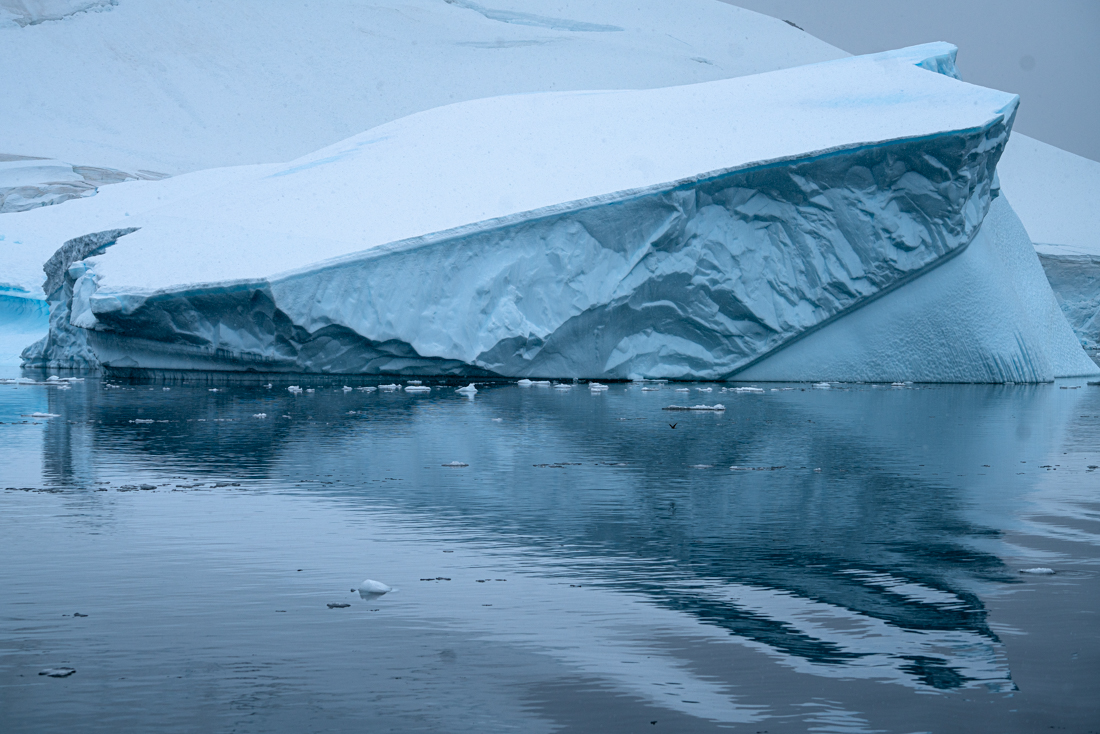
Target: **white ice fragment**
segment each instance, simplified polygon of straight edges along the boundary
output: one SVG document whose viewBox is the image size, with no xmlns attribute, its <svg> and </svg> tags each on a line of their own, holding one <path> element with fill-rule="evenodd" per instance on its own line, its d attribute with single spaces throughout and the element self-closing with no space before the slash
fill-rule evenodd
<svg viewBox="0 0 1100 734">
<path fill-rule="evenodd" d="M 219 389 L 217 388 L 211 388 L 207 390 L 210 392 L 219 392 Z"/>
<path fill-rule="evenodd" d="M 264 419 L 268 416 L 266 415 L 268 414 L 260 412 L 262 413 L 257 413 L 252 415 L 253 418 Z"/>
<path fill-rule="evenodd" d="M 697 387 L 696 390 L 702 392 L 712 392 L 712 388 L 710 387 Z"/>
<path fill-rule="evenodd" d="M 350 392 L 354 389 L 346 385 L 342 387 L 342 391 L 345 393 Z"/>
<path fill-rule="evenodd" d="M 686 393 L 690 392 L 690 388 L 675 388 L 675 392 L 682 392 Z"/>
<path fill-rule="evenodd" d="M 23 417 L 40 418 L 52 418 L 61 417 L 57 414 L 40 412 L 34 412 Z"/>
<path fill-rule="evenodd" d="M 746 386 L 744 387 L 736 387 L 729 390 L 730 392 L 739 393 L 763 393 L 766 391 L 764 389 L 753 386 Z"/>
<path fill-rule="evenodd" d="M 716 411 L 718 412 L 727 410 L 723 404 L 716 404 L 713 406 L 701 405 L 689 406 L 682 406 L 674 405 L 666 407 L 662 410 L 677 411 Z"/>
<path fill-rule="evenodd" d="M 359 585 L 358 590 L 359 594 L 364 597 L 377 597 L 385 594 L 391 592 L 393 588 L 381 582 L 370 579 L 366 579 Z"/>
<path fill-rule="evenodd" d="M 492 422 L 502 422 L 503 420 L 503 418 L 494 418 L 493 417 Z"/>
<path fill-rule="evenodd" d="M 456 392 L 462 394 L 471 396 L 477 393 L 478 391 L 474 384 L 470 382 L 467 386 L 456 389 Z"/>
<path fill-rule="evenodd" d="M 574 385 L 568 384 L 560 383 L 553 386 L 556 390 L 571 390 Z"/>
<path fill-rule="evenodd" d="M 1056 573 L 1053 569 L 1045 567 L 1035 567 L 1033 568 L 1025 569 L 1021 569 L 1020 573 L 1040 575 L 1053 575 Z"/>
<path fill-rule="evenodd" d="M 154 423 L 154 419 L 134 419 L 128 422 L 139 424 L 150 424 Z"/>
<path fill-rule="evenodd" d="M 537 380 L 530 383 L 534 386 L 541 387 L 551 387 L 551 382 L 547 380 Z"/>
<path fill-rule="evenodd" d="M 266 389 L 270 389 L 274 386 L 273 385 L 272 383 L 268 383 L 262 386 Z"/>
<path fill-rule="evenodd" d="M 53 382 L 54 381 L 58 381 L 60 380 L 59 376 L 55 375 L 52 375 L 47 378 L 47 381 Z"/>
<path fill-rule="evenodd" d="M 400 386 L 396 384 L 388 384 L 384 385 L 379 385 L 379 389 L 383 391 L 394 391 L 398 390 Z"/>
<path fill-rule="evenodd" d="M 640 389 L 643 391 L 660 391 L 661 389 L 662 388 L 656 387 L 652 387 L 644 386 Z"/>
<path fill-rule="evenodd" d="M 305 391 L 305 392 L 310 393 L 314 393 L 315 391 L 315 389 L 311 388 L 307 388 Z"/>
<path fill-rule="evenodd" d="M 592 382 L 588 384 L 590 391 L 595 392 L 600 392 L 608 390 L 609 388 L 608 386 L 597 382 Z"/>
<path fill-rule="evenodd" d="M 363 392 L 373 392 L 377 390 L 377 388 L 373 386 L 365 386 L 357 388 L 358 391 Z"/>
<path fill-rule="evenodd" d="M 404 390 L 409 393 L 427 393 L 431 391 L 430 387 L 418 385 L 407 385 Z"/>
<path fill-rule="evenodd" d="M 813 389 L 831 389 L 831 385 L 826 382 L 820 382 L 812 384 Z"/>
<path fill-rule="evenodd" d="M 298 385 L 292 385 L 287 387 L 288 391 L 293 394 L 299 394 L 303 392 L 303 391 Z"/>
<path fill-rule="evenodd" d="M 408 380 L 407 379 L 406 384 L 411 385 L 421 385 L 423 381 L 419 380 Z"/>
<path fill-rule="evenodd" d="M 59 678 L 67 677 L 75 673 L 75 669 L 67 667 L 60 667 L 58 668 L 48 668 L 40 671 L 38 675 Z"/>
<path fill-rule="evenodd" d="M 172 389 L 169 387 L 162 387 L 162 391 L 169 391 Z"/>
<path fill-rule="evenodd" d="M 534 383 L 529 379 L 524 378 L 517 381 L 516 385 L 523 387 L 529 387 Z"/>
<path fill-rule="evenodd" d="M 457 461 L 453 461 L 448 463 L 443 464 L 440 466 L 451 468 L 460 468 L 466 467 L 470 466 L 466 463 Z"/>
</svg>

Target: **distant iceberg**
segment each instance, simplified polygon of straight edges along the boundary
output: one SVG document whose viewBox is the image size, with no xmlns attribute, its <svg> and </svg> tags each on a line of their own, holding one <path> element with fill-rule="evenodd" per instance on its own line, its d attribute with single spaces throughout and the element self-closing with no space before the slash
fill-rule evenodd
<svg viewBox="0 0 1100 734">
<path fill-rule="evenodd" d="M 287 164 L 207 171 L 136 188 L 115 227 L 68 242 L 47 265 L 51 334 L 24 355 L 31 364 L 58 366 L 102 365 L 115 370 L 201 369 L 384 374 L 442 374 L 600 378 L 725 379 L 750 369 L 754 380 L 770 379 L 768 360 L 817 331 L 838 324 L 897 291 L 896 301 L 972 245 L 996 196 L 995 167 L 1010 132 L 1017 97 L 955 81 L 952 45 L 931 45 L 692 86 L 640 91 L 535 94 L 471 101 L 412 115 Z M 1015 339 L 977 339 L 968 358 L 938 370 L 924 342 L 916 341 L 891 358 L 888 378 L 954 381 L 1033 381 L 1096 372 L 1064 321 L 988 323 L 988 313 L 1006 313 L 994 302 L 984 310 L 951 312 L 965 334 L 1011 333 Z M 808 364 L 809 379 L 854 379 L 851 374 L 823 374 Z M 990 297 L 1015 299 L 1011 288 L 991 288 Z M 1027 282 L 1042 296 L 1051 297 L 1045 284 Z"/>
</svg>

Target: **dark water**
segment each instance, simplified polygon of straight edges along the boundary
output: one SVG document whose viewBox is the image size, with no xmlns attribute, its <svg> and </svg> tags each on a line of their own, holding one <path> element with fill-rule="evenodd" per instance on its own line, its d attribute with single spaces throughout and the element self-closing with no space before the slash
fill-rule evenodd
<svg viewBox="0 0 1100 734">
<path fill-rule="evenodd" d="M 106 384 L 91 379 L 68 387 L 0 384 L 0 591 L 0 728 L 5 732 L 683 731 L 814 732 L 1100 731 L 1100 469 L 1100 388 L 1073 381 L 1037 386 L 796 386 L 754 394 L 656 391 L 615 384 L 606 392 L 487 385 L 471 400 L 438 386 L 427 395 L 350 391 L 314 380 L 315 392 L 292 395 L 283 386 Z M 398 588 L 376 600 L 349 591 L 367 577 Z M 664 405 L 721 402 L 723 413 L 669 413 Z M 62 665 L 78 671 L 65 679 L 37 675 Z M 1042 565 L 1055 575 L 1019 573 Z"/>
</svg>

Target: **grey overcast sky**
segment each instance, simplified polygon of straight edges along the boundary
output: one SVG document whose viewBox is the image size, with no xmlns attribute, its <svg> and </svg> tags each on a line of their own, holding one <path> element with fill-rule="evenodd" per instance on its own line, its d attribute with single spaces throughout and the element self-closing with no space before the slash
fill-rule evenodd
<svg viewBox="0 0 1100 734">
<path fill-rule="evenodd" d="M 855 0 L 723 0 L 735 5 L 795 23 L 811 35 L 856 55 L 940 40 L 958 45 L 958 68 L 965 81 L 1019 94 L 1022 102 L 1014 127 L 1017 131 L 1093 160 L 1100 161 L 1100 0 Z"/>
</svg>

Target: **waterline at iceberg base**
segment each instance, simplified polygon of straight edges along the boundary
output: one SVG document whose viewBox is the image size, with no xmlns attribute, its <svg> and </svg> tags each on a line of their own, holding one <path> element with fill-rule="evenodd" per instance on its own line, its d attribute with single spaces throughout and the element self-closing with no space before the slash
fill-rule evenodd
<svg viewBox="0 0 1100 734">
<path fill-rule="evenodd" d="M 641 123 L 629 129 L 621 150 L 593 149 L 593 160 L 560 146 L 565 163 L 585 162 L 611 185 L 592 195 L 576 183 L 514 179 L 486 185 L 492 166 L 471 158 L 469 203 L 458 179 L 449 202 L 432 195 L 448 188 L 414 171 L 395 184 L 414 194 L 417 179 L 427 188 L 418 200 L 392 196 L 381 175 L 377 197 L 364 196 L 362 220 L 387 228 L 386 196 L 406 208 L 405 215 L 453 223 L 404 238 L 386 238 L 261 277 L 214 280 L 162 274 L 139 284 L 140 263 L 154 269 L 183 245 L 198 252 L 219 236 L 214 215 L 188 229 L 195 216 L 135 215 L 130 227 L 68 243 L 49 265 L 52 333 L 24 355 L 29 365 L 134 370 L 187 370 L 583 378 L 790 379 L 790 361 L 781 359 L 857 317 L 890 326 L 890 359 L 876 355 L 855 365 L 814 357 L 798 370 L 799 379 L 912 379 L 960 382 L 1030 382 L 1096 372 L 1062 318 L 1018 318 L 1020 293 L 1036 297 L 1042 314 L 1053 300 L 1040 268 L 1003 241 L 1015 216 L 996 192 L 994 168 L 1010 132 L 1017 99 L 917 68 L 918 63 L 950 70 L 954 48 L 937 45 L 705 85 L 627 93 L 585 93 L 499 98 L 443 108 L 375 129 L 258 179 L 251 201 L 332 184 L 342 165 L 382 172 L 408 157 L 400 133 L 448 129 L 521 105 L 572 105 L 579 109 L 561 123 L 676 100 L 701 107 L 678 112 L 688 120 L 718 118 L 736 107 L 758 110 L 752 130 L 747 152 L 724 140 L 713 158 L 698 153 L 708 139 L 678 141 L 685 152 L 643 165 L 634 160 L 658 139 Z M 936 288 L 935 309 L 914 309 L 908 298 L 957 258 L 992 284 L 978 310 L 954 286 Z M 292 224 L 302 248 L 356 213 L 332 203 L 329 211 L 302 213 Z M 543 204 L 500 216 L 475 216 L 493 184 L 506 194 L 527 185 L 526 202 Z M 787 126 L 824 121 L 827 130 L 773 144 L 765 130 L 801 106 L 809 112 Z M 505 153 L 532 147 L 531 136 L 503 129 L 493 144 Z M 265 258 L 264 227 L 256 227 L 239 247 Z M 836 99 L 822 98 L 821 82 L 840 86 Z M 993 201 L 1001 225 L 982 225 Z M 683 176 L 687 158 L 703 173 Z M 571 136 L 552 129 L 559 146 Z"/>
</svg>

